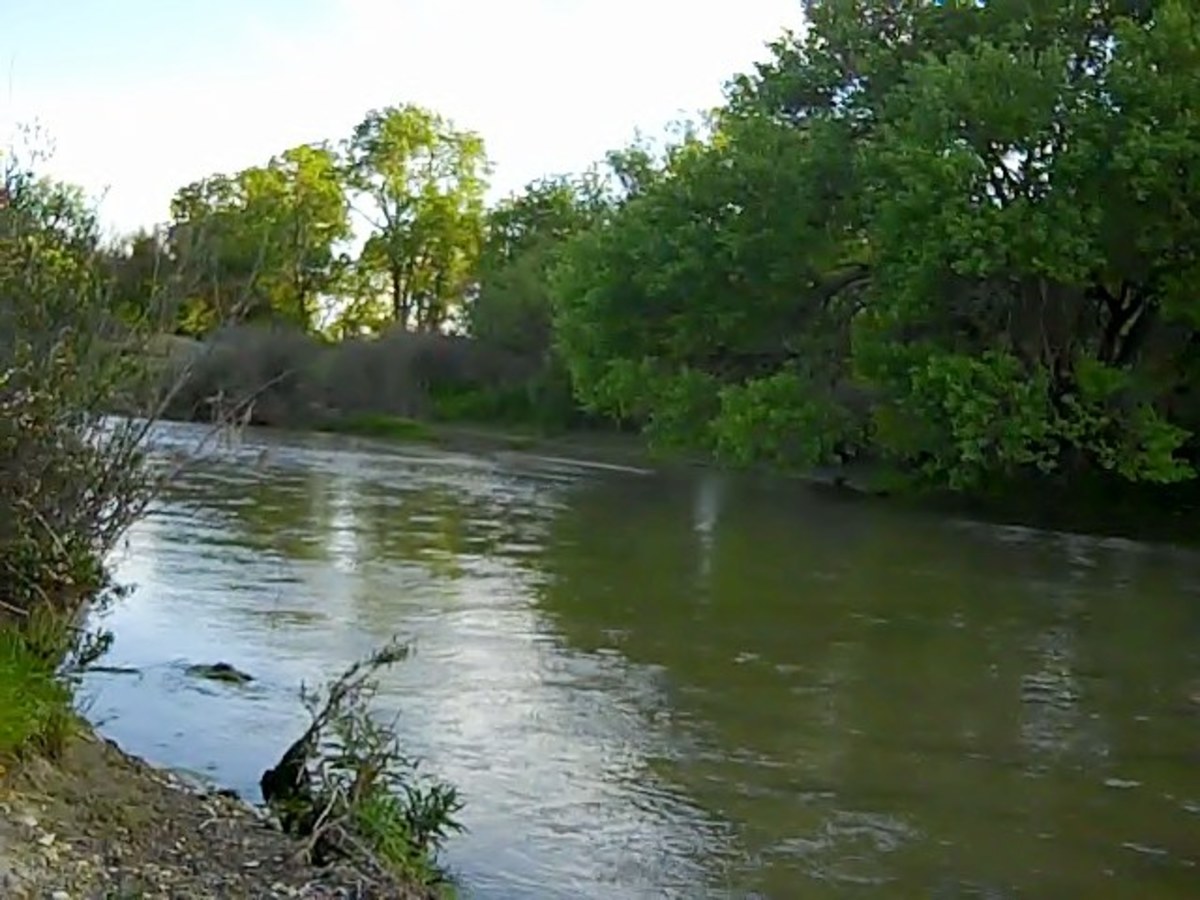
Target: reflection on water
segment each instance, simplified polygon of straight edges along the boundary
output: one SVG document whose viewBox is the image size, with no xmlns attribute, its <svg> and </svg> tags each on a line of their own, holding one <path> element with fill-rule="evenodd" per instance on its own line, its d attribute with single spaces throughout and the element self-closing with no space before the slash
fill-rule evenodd
<svg viewBox="0 0 1200 900">
<path fill-rule="evenodd" d="M 143 675 L 95 674 L 90 682 L 93 716 L 126 747 L 160 762 L 208 774 L 255 797 L 257 776 L 304 726 L 296 686 L 327 677 L 396 632 L 416 640 L 417 654 L 388 676 L 384 701 L 409 747 L 465 793 L 469 829 L 448 854 L 470 897 L 1017 897 L 1021 896 L 1192 897 L 1200 880 L 1200 705 L 1200 556 L 1168 548 L 956 521 L 712 473 L 642 474 L 510 454 L 484 458 L 328 438 L 253 434 L 186 478 L 130 538 L 120 573 L 140 589 L 107 617 L 118 639 L 110 663 L 138 667 Z M 221 660 L 248 670 L 258 679 L 246 689 L 197 683 L 182 674 L 186 664 Z M 194 429 L 171 427 L 163 446 L 195 440 Z"/>
</svg>

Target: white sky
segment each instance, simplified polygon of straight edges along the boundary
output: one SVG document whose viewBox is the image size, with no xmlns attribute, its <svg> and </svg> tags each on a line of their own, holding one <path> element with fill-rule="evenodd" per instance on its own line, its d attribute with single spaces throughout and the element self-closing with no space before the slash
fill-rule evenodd
<svg viewBox="0 0 1200 900">
<path fill-rule="evenodd" d="M 17 124 L 39 122 L 57 144 L 50 171 L 95 193 L 108 189 L 102 208 L 107 225 L 124 231 L 163 220 L 175 188 L 204 175 L 265 162 L 272 154 L 304 141 L 343 138 L 369 108 L 410 101 L 429 106 L 483 135 L 496 168 L 493 193 L 505 193 L 542 174 L 578 171 L 631 138 L 637 128 L 656 135 L 671 121 L 719 103 L 724 81 L 766 55 L 765 44 L 802 20 L 799 0 L 324 0 L 25 0 L 4 0 L 0 22 L 0 138 L 7 138 Z"/>
</svg>

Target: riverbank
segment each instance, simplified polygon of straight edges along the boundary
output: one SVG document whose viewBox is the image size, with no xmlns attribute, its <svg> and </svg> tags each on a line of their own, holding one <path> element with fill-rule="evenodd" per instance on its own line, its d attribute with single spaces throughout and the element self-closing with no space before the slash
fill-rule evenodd
<svg viewBox="0 0 1200 900">
<path fill-rule="evenodd" d="M 1131 484 L 1095 474 L 1073 480 L 1026 477 L 997 482 L 975 493 L 919 490 L 884 465 L 869 460 L 821 467 L 802 473 L 786 473 L 764 466 L 728 471 L 706 455 L 656 452 L 641 435 L 617 431 L 579 430 L 549 434 L 496 425 L 475 425 L 383 417 L 346 420 L 321 428 L 321 432 L 432 446 L 451 451 L 482 454 L 521 453 L 587 463 L 659 470 L 688 468 L 718 470 L 749 479 L 789 479 L 849 497 L 872 498 L 944 515 L 964 517 L 1008 525 L 1035 527 L 1051 531 L 1111 536 L 1191 546 L 1200 545 L 1200 532 L 1190 525 L 1200 513 L 1200 484 L 1166 485 Z"/>
<path fill-rule="evenodd" d="M 408 900 L 435 895 L 396 882 L 383 872 L 341 862 L 320 869 L 303 861 L 303 843 L 287 835 L 261 810 L 231 796 L 195 785 L 130 755 L 82 724 L 54 760 L 35 755 L 0 777 L 0 895 L 8 900 L 108 900 L 118 898 L 169 897 L 184 900 L 290 897 L 299 898 L 370 898 Z"/>
<path fill-rule="evenodd" d="M 475 453 L 518 452 L 637 467 L 672 465 L 709 466 L 708 460 L 697 455 L 668 457 L 654 452 L 640 435 L 606 430 L 574 430 L 548 433 L 520 427 L 474 423 L 455 423 L 384 416 L 364 416 L 332 421 L 314 430 L 323 433 L 435 446 L 449 451 Z"/>
</svg>

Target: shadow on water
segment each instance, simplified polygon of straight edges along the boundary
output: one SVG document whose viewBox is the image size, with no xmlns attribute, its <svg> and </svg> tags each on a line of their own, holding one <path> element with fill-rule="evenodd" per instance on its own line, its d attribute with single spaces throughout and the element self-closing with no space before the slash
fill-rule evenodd
<svg viewBox="0 0 1200 900">
<path fill-rule="evenodd" d="M 470 456 L 327 438 L 288 438 L 249 432 L 245 443 L 187 477 L 132 539 L 120 572 L 141 588 L 109 616 L 118 641 L 111 663 L 139 667 L 144 677 L 93 676 L 94 715 L 135 753 L 209 775 L 247 792 L 301 724 L 295 685 L 325 677 L 397 631 L 415 638 L 417 654 L 389 677 L 385 701 L 409 747 L 464 790 L 470 831 L 450 851 L 469 896 L 504 897 L 1192 896 L 1200 875 L 1200 704 L 1200 556 L 1188 550 L 991 524 L 825 495 L 793 484 L 699 472 L 641 475 L 513 454 Z M 256 675 L 254 690 L 220 690 L 188 680 L 183 667 L 220 658 Z"/>
<path fill-rule="evenodd" d="M 738 839 L 722 853 L 729 882 L 771 896 L 790 896 L 805 882 L 804 896 L 838 896 L 888 885 L 894 890 L 988 893 L 1106 891 L 1118 883 L 1156 885 L 1164 896 L 1185 896 L 1197 878 L 1196 810 L 1197 716 L 1187 696 L 1200 669 L 1195 640 L 1200 633 L 1200 557 L 1182 550 L 943 519 L 875 504 L 831 502 L 801 488 L 755 484 L 708 474 L 692 482 L 599 486 L 581 493 L 557 521 L 543 564 L 554 575 L 539 592 L 540 603 L 572 646 L 613 654 L 667 672 L 674 754 L 657 762 L 656 771 L 707 810 L 736 825 Z"/>
</svg>

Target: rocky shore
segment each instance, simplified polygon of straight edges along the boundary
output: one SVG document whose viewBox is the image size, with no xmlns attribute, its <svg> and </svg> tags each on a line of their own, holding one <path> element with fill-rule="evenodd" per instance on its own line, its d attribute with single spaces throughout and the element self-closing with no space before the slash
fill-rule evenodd
<svg viewBox="0 0 1200 900">
<path fill-rule="evenodd" d="M 408 900 L 430 896 L 427 892 L 398 883 L 382 870 L 344 864 L 318 868 L 307 863 L 304 843 L 283 833 L 267 814 L 235 797 L 199 787 L 131 756 L 90 730 L 81 729 L 56 760 L 29 759 L 12 772 L 0 772 L 0 896 L 8 900 L 107 900 L 142 898 L 257 900 L 280 897 Z"/>
</svg>

